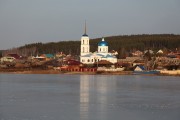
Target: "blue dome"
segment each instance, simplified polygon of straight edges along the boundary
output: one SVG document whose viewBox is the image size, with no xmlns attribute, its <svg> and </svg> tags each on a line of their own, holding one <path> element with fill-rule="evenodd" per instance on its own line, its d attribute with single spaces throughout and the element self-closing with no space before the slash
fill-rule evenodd
<svg viewBox="0 0 180 120">
<path fill-rule="evenodd" d="M 108 46 L 108 43 L 106 41 L 105 42 L 103 38 L 102 41 L 101 40 L 98 44 L 98 46 Z"/>
</svg>

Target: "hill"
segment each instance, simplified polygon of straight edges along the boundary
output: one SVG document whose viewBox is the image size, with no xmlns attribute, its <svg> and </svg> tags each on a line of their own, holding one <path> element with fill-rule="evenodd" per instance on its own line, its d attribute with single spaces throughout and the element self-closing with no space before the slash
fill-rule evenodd
<svg viewBox="0 0 180 120">
<path fill-rule="evenodd" d="M 105 37 L 105 40 L 108 42 L 109 46 L 109 51 L 114 50 L 120 52 L 118 53 L 122 53 L 122 51 L 127 52 L 131 52 L 135 50 L 139 50 L 144 51 L 145 49 L 160 50 L 158 49 L 171 50 L 180 50 L 180 35 L 168 34 L 156 34 L 148 35 L 144 34 L 142 35 L 131 35 L 113 36 Z M 80 51 L 80 40 L 76 41 L 62 41 L 58 42 L 42 43 L 38 43 L 28 44 L 24 46 L 20 47 L 15 50 L 17 50 L 19 54 L 28 56 L 29 55 L 33 55 L 47 53 L 51 53 L 53 54 L 59 52 L 63 52 L 66 54 L 79 55 Z M 99 40 L 100 42 L 102 38 L 99 38 L 95 39 L 90 39 L 90 51 L 95 52 L 93 51 L 97 51 L 97 47 Z"/>
</svg>

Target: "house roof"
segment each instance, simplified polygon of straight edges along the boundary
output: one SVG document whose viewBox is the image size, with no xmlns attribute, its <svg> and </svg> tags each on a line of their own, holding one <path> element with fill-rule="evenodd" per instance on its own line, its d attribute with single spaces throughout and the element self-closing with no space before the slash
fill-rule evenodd
<svg viewBox="0 0 180 120">
<path fill-rule="evenodd" d="M 20 56 L 17 54 L 9 54 L 6 56 L 14 57 L 16 59 L 20 59 Z"/>
<path fill-rule="evenodd" d="M 138 65 L 135 67 L 135 71 L 139 71 L 141 68 L 141 70 L 145 70 L 145 67 L 141 65 Z"/>
<path fill-rule="evenodd" d="M 53 58 L 55 56 L 52 54 L 43 54 L 48 58 Z"/>
<path fill-rule="evenodd" d="M 102 60 L 98 62 L 93 63 L 96 64 L 98 64 L 96 63 L 103 65 L 110 65 L 114 64 L 106 60 Z"/>
<path fill-rule="evenodd" d="M 163 54 L 163 52 L 164 51 L 160 50 L 156 53 L 160 53 Z"/>
<path fill-rule="evenodd" d="M 67 63 L 69 65 L 78 65 L 83 64 L 79 61 L 75 60 L 68 60 Z"/>
<path fill-rule="evenodd" d="M 144 53 L 146 54 L 148 52 L 151 54 L 155 53 L 151 50 L 145 50 Z"/>
<path fill-rule="evenodd" d="M 172 58 L 177 58 L 177 56 L 175 55 L 167 55 L 167 57 Z"/>
</svg>

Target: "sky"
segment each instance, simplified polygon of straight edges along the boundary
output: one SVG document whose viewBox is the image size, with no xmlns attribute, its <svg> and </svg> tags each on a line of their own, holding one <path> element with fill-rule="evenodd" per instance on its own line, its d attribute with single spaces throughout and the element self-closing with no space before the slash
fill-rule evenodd
<svg viewBox="0 0 180 120">
<path fill-rule="evenodd" d="M 80 39 L 84 32 L 84 25 L 86 19 L 87 27 L 87 33 L 91 39 L 109 36 L 121 35 L 142 34 L 180 34 L 180 0 L 0 0 L 0 50 L 13 48 L 32 43 L 42 42 L 42 43 L 63 41 L 76 40 L 80 40 Z"/>
</svg>

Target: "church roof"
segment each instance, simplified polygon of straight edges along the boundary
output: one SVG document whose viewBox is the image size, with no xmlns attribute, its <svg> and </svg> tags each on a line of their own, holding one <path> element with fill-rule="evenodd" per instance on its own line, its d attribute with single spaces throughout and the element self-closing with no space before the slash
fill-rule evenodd
<svg viewBox="0 0 180 120">
<path fill-rule="evenodd" d="M 88 57 L 92 56 L 91 52 L 90 54 L 87 54 L 80 57 Z"/>
<path fill-rule="evenodd" d="M 85 33 L 81 36 L 87 37 L 89 36 Z"/>
<path fill-rule="evenodd" d="M 108 54 L 107 55 L 102 58 L 117 58 L 115 56 Z"/>
<path fill-rule="evenodd" d="M 116 57 L 110 54 L 105 55 L 98 53 L 92 53 L 88 54 L 80 57 L 88 57 L 95 56 L 99 56 L 103 58 L 116 58 Z"/>
<path fill-rule="evenodd" d="M 97 53 L 89 53 L 91 54 L 87 54 L 81 57 L 88 57 L 95 56 L 99 56 L 104 57 L 104 55 Z"/>
<path fill-rule="evenodd" d="M 108 46 L 108 44 L 104 39 L 103 37 L 102 42 L 101 40 L 98 44 L 98 46 Z"/>
<path fill-rule="evenodd" d="M 103 57 L 105 55 L 99 54 L 96 55 Z"/>
</svg>

